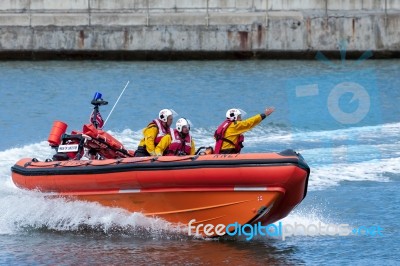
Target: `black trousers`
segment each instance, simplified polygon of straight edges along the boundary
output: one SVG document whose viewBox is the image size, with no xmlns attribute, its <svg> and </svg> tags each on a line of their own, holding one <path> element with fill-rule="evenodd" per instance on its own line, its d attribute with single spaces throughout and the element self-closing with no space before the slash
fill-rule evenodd
<svg viewBox="0 0 400 266">
<path fill-rule="evenodd" d="M 135 152 L 134 158 L 135 157 L 146 157 L 151 155 L 149 154 L 144 146 L 138 146 L 138 148 Z"/>
</svg>

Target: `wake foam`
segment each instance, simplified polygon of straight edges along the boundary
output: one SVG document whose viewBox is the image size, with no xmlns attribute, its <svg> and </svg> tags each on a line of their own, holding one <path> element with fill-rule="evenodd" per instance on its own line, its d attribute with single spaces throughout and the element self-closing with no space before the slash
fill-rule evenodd
<svg viewBox="0 0 400 266">
<path fill-rule="evenodd" d="M 312 168 L 309 183 L 309 190 L 318 190 L 339 185 L 343 181 L 364 181 L 387 182 L 391 181 L 390 174 L 400 174 L 400 157 L 396 158 L 377 160 L 373 160 L 364 162 L 347 164 L 338 164 L 323 166 Z"/>
<path fill-rule="evenodd" d="M 183 226 L 173 225 L 160 218 L 153 218 L 147 217 L 139 213 L 131 213 L 122 209 L 105 207 L 99 204 L 81 201 L 76 201 L 60 198 L 48 198 L 39 192 L 29 191 L 15 191 L 13 194 L 3 195 L 0 205 L 0 209 L 2 216 L 0 223 L 0 234 L 15 234 L 22 231 L 34 231 L 38 230 L 70 232 L 100 233 L 108 235 L 116 234 L 133 236 L 143 238 L 171 238 L 176 237 L 181 238 L 183 234 Z"/>
</svg>

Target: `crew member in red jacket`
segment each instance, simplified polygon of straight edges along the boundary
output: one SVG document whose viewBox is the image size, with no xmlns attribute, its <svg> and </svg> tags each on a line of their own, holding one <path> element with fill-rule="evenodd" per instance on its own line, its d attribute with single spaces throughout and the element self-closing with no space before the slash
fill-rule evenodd
<svg viewBox="0 0 400 266">
<path fill-rule="evenodd" d="M 179 118 L 176 123 L 176 128 L 170 130 L 170 134 L 164 136 L 156 147 L 155 150 L 156 155 L 160 156 L 163 155 L 170 156 L 191 155 L 195 155 L 195 144 L 189 132 L 190 130 L 190 121 L 184 118 Z"/>
</svg>

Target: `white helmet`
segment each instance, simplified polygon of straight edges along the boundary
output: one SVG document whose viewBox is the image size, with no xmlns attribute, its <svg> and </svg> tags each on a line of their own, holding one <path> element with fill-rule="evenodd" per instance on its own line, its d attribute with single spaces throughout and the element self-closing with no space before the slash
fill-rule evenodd
<svg viewBox="0 0 400 266">
<path fill-rule="evenodd" d="M 188 130 L 190 130 L 191 124 L 190 120 L 188 120 L 185 118 L 181 118 L 177 120 L 176 124 L 176 128 L 178 132 L 182 132 L 183 127 L 186 126 L 187 126 Z"/>
<path fill-rule="evenodd" d="M 159 119 L 164 122 L 167 122 L 168 117 L 171 115 L 173 116 L 173 114 L 172 110 L 168 109 L 162 109 L 159 113 Z"/>
<path fill-rule="evenodd" d="M 226 117 L 232 121 L 236 121 L 237 120 L 239 115 L 245 116 L 244 115 L 246 114 L 243 110 L 234 108 L 230 109 L 226 112 Z"/>
</svg>

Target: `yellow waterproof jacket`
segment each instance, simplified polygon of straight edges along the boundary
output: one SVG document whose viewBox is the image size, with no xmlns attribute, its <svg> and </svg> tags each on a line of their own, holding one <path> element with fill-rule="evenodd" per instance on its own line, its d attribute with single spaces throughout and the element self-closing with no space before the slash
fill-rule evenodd
<svg viewBox="0 0 400 266">
<path fill-rule="evenodd" d="M 147 151 L 150 155 L 155 155 L 155 145 L 154 141 L 156 138 L 158 134 L 158 129 L 156 125 L 151 123 L 147 126 L 147 127 L 143 129 L 143 132 L 144 138 L 140 141 L 139 146 L 145 146 L 145 147 Z"/>
<path fill-rule="evenodd" d="M 156 155 L 159 156 L 163 155 L 165 150 L 168 148 L 172 141 L 172 139 L 171 135 L 168 134 L 163 137 L 158 145 L 156 146 L 155 151 Z M 192 137 L 191 142 L 191 150 L 190 155 L 194 155 L 196 150 L 195 148 L 195 144 Z"/>
<path fill-rule="evenodd" d="M 228 127 L 225 132 L 224 137 L 225 138 L 229 140 L 233 143 L 237 143 L 239 136 L 244 133 L 256 126 L 263 120 L 261 115 L 259 114 L 244 120 L 232 122 Z M 234 149 L 235 147 L 234 145 L 229 142 L 225 141 L 224 141 L 222 145 L 221 150 L 230 149 Z"/>
</svg>

